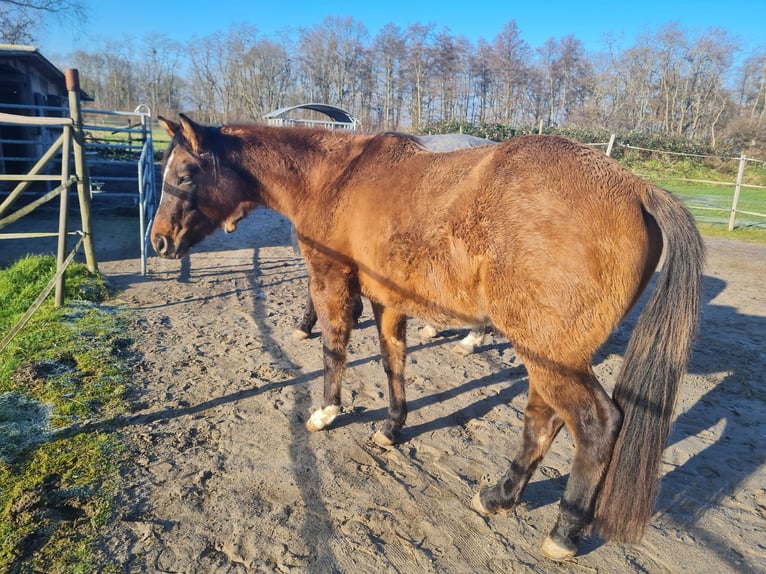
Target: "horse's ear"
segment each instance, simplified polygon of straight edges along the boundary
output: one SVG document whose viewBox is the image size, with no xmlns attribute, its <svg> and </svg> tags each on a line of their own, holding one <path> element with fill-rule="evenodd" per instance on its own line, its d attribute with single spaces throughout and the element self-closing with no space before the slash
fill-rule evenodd
<svg viewBox="0 0 766 574">
<path fill-rule="evenodd" d="M 167 119 L 159 115 L 158 115 L 157 119 L 162 128 L 166 131 L 171 138 L 175 135 L 176 132 L 180 129 L 180 125 L 177 123 Z"/>
<path fill-rule="evenodd" d="M 203 148 L 204 134 L 204 128 L 194 122 L 184 114 L 179 114 L 181 132 L 184 139 L 190 147 L 192 152 L 198 155 L 202 152 Z"/>
</svg>

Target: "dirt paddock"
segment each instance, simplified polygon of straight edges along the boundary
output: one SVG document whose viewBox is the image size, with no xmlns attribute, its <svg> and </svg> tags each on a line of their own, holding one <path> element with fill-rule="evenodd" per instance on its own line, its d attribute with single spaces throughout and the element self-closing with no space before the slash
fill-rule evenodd
<svg viewBox="0 0 766 574">
<path fill-rule="evenodd" d="M 321 336 L 295 342 L 290 335 L 304 304 L 305 268 L 290 248 L 288 222 L 273 212 L 257 209 L 233 235 L 215 234 L 180 262 L 150 258 L 148 277 L 139 274 L 136 218 L 97 217 L 95 235 L 99 266 L 119 291 L 114 303 L 131 309 L 137 336 L 134 411 L 118 425 L 132 452 L 116 517 L 102 544 L 103 559 L 122 563 L 126 572 L 242 573 L 247 572 L 381 573 L 554 572 L 766 572 L 766 287 L 766 246 L 708 239 L 702 326 L 677 409 L 677 419 L 663 460 L 661 490 L 655 515 L 640 546 L 604 544 L 595 536 L 585 538 L 574 561 L 557 565 L 542 558 L 538 548 L 553 523 L 574 452 L 568 433 L 561 433 L 513 512 L 483 519 L 468 504 L 481 484 L 496 480 L 506 469 L 520 434 L 527 387 L 526 372 L 508 342 L 496 334 L 469 357 L 450 352 L 462 333 L 452 329 L 424 342 L 416 335 L 421 323 L 412 319 L 408 329 L 407 391 L 410 414 L 399 445 L 386 451 L 368 440 L 386 414 L 387 393 L 371 311 L 368 306 L 352 336 L 343 399 L 345 411 L 329 431 L 311 434 L 304 429 L 305 419 L 321 400 Z M 635 309 L 595 358 L 597 374 L 610 389 L 637 313 Z"/>
</svg>

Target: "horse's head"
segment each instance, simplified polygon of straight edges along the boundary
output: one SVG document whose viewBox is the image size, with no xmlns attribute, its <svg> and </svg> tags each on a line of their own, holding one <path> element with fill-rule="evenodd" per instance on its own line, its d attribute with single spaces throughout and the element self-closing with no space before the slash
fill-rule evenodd
<svg viewBox="0 0 766 574">
<path fill-rule="evenodd" d="M 168 258 L 180 258 L 187 254 L 189 249 L 221 226 L 227 232 L 234 231 L 237 223 L 256 205 L 245 197 L 243 183 L 240 176 L 220 161 L 224 139 L 219 128 L 198 125 L 181 113 L 180 124 L 159 116 L 159 123 L 172 138 L 166 153 L 163 168 L 161 201 L 155 215 L 151 233 L 151 241 L 158 255 Z"/>
</svg>

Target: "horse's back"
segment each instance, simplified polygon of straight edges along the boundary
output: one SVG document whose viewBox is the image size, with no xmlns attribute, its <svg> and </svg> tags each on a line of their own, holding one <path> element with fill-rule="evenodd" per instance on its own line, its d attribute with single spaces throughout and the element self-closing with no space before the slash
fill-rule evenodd
<svg viewBox="0 0 766 574">
<path fill-rule="evenodd" d="M 478 323 L 489 319 L 510 336 L 544 349 L 548 356 L 565 351 L 548 348 L 568 337 L 581 339 L 574 344 L 584 354 L 592 353 L 627 312 L 656 265 L 662 237 L 641 204 L 646 184 L 597 151 L 560 137 L 516 137 L 512 141 L 440 155 L 422 151 L 405 153 L 392 141 L 392 150 L 380 149 L 374 165 L 359 168 L 366 171 L 342 219 L 350 234 L 351 258 L 358 262 L 366 294 L 411 314 L 442 322 Z"/>
</svg>

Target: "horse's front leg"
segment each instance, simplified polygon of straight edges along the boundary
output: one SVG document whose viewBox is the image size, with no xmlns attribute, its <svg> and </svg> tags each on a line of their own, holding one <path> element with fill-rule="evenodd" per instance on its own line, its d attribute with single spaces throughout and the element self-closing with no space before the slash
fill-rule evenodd
<svg viewBox="0 0 766 574">
<path fill-rule="evenodd" d="M 340 281 L 332 282 L 325 278 L 320 282 L 311 281 L 312 290 L 311 295 L 322 332 L 324 368 L 324 392 L 321 408 L 316 410 L 306 423 L 306 428 L 312 432 L 322 430 L 330 425 L 341 411 L 341 384 L 346 362 L 346 351 L 352 324 L 353 298 L 346 283 Z"/>
<path fill-rule="evenodd" d="M 407 416 L 407 409 L 404 385 L 404 368 L 406 352 L 406 317 L 398 312 L 374 302 L 372 305 L 379 336 L 382 364 L 388 379 L 389 391 L 389 415 L 382 428 L 373 435 L 374 442 L 381 446 L 391 446 L 396 442 L 398 430 L 402 428 Z"/>
</svg>

